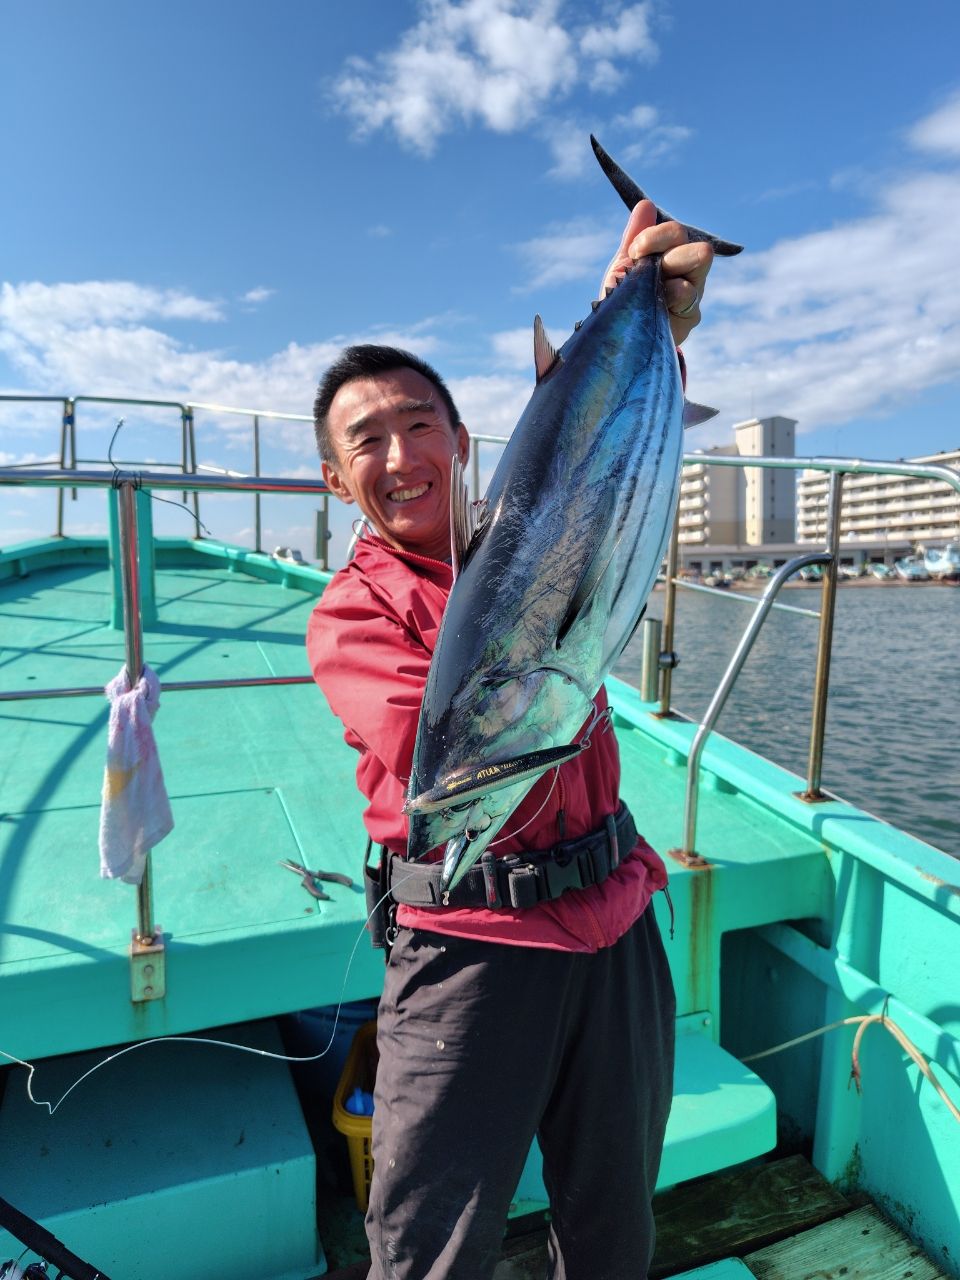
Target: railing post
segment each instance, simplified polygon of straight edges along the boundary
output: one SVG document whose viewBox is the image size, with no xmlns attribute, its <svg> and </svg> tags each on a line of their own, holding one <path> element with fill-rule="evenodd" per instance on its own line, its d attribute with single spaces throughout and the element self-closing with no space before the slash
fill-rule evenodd
<svg viewBox="0 0 960 1280">
<path fill-rule="evenodd" d="M 827 510 L 827 551 L 830 557 L 822 573 L 820 624 L 814 688 L 806 790 L 801 797 L 808 802 L 817 802 L 825 799 L 821 789 L 822 769 L 837 584 L 843 479 L 844 472 L 833 472 L 830 476 Z"/>
<path fill-rule="evenodd" d="M 197 463 L 193 407 L 188 405 L 185 411 L 185 420 L 189 450 L 189 472 L 195 475 L 197 471 Z M 199 513 L 199 492 L 194 489 L 193 494 L 194 523 L 195 527 L 194 537 L 199 540 L 201 536 L 201 525 Z"/>
<path fill-rule="evenodd" d="M 75 467 L 75 437 L 73 430 L 75 409 L 74 402 L 71 398 L 64 398 L 61 425 L 60 458 L 61 469 L 67 469 L 68 443 L 72 449 L 73 464 Z M 64 513 L 64 489 L 60 486 L 57 493 L 57 511 L 56 536 L 63 537 Z M 73 493 L 74 501 L 76 498 L 76 489 Z"/>
<path fill-rule="evenodd" d="M 475 440 L 470 443 L 472 443 L 471 454 L 472 476 L 473 501 L 479 501 L 481 497 L 480 486 L 479 451 L 479 442 Z"/>
<path fill-rule="evenodd" d="M 253 414 L 254 474 L 258 478 L 261 473 L 259 415 Z M 261 494 L 257 491 L 254 496 L 255 500 L 255 551 L 259 553 L 262 549 L 261 508 Z"/>
<path fill-rule="evenodd" d="M 188 440 L 188 415 L 190 411 L 186 408 L 181 408 L 181 474 L 186 475 L 189 471 Z M 189 499 L 187 490 L 183 490 L 181 496 L 182 503 L 186 505 Z"/>
<path fill-rule="evenodd" d="M 648 703 L 657 701 L 661 666 L 660 662 L 662 625 L 660 619 L 644 618 L 641 625 L 642 658 L 640 696 L 643 701 Z"/>
<path fill-rule="evenodd" d="M 126 668 L 131 688 L 138 682 L 143 669 L 143 651 L 140 596 L 140 571 L 136 496 L 138 487 L 133 480 L 123 479 L 118 486 L 119 541 L 120 547 L 124 634 Z M 137 889 L 137 926 L 133 933 L 132 954 L 136 963 L 138 952 L 155 956 L 158 946 L 162 949 L 162 940 L 158 939 L 159 930 L 153 921 L 151 853 L 147 852 L 143 879 Z M 154 998 L 162 993 L 162 977 L 140 986 L 141 993 L 148 987 L 150 992 L 138 998 Z M 136 1000 L 138 987 L 135 968 L 134 995 Z"/>
<path fill-rule="evenodd" d="M 329 520 L 329 496 L 325 493 L 322 498 L 321 509 L 316 511 L 315 532 L 315 558 L 321 561 L 322 570 L 327 571 L 329 566 L 329 543 L 330 539 Z"/>
<path fill-rule="evenodd" d="M 677 663 L 673 647 L 676 603 L 676 579 L 678 570 L 679 550 L 680 517 L 678 505 L 668 547 L 666 571 L 662 640 L 663 648 L 661 660 L 660 708 L 658 713 L 660 717 L 669 716 L 670 712 L 672 685 L 672 672 Z"/>
</svg>

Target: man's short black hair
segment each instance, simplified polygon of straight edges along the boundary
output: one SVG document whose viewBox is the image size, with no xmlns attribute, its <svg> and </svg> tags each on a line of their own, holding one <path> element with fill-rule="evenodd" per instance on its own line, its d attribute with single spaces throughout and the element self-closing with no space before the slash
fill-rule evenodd
<svg viewBox="0 0 960 1280">
<path fill-rule="evenodd" d="M 341 387 L 352 380 L 369 377 L 403 368 L 410 368 L 425 378 L 435 387 L 448 414 L 452 429 L 456 432 L 461 420 L 448 387 L 433 367 L 419 357 L 402 349 L 376 344 L 360 344 L 347 347 L 327 370 L 320 382 L 314 404 L 314 427 L 318 451 L 322 460 L 334 464 L 338 462 L 329 433 L 328 416 L 332 402 Z"/>
</svg>

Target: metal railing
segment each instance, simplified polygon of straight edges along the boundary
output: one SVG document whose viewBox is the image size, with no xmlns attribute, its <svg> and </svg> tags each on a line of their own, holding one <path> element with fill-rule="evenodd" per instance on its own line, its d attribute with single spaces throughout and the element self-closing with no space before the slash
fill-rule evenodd
<svg viewBox="0 0 960 1280">
<path fill-rule="evenodd" d="M 211 470 L 197 461 L 195 418 L 196 411 L 240 416 L 250 420 L 252 431 L 252 476 L 261 476 L 261 420 L 313 423 L 312 416 L 200 402 L 183 402 L 172 400 L 87 395 L 60 396 L 0 394 L 0 403 L 57 403 L 61 405 L 59 469 L 74 471 L 84 464 L 105 465 L 109 459 L 77 457 L 77 407 L 80 403 L 175 410 L 180 416 L 180 461 L 167 463 L 153 462 L 150 466 L 179 470 L 181 475 L 196 475 L 199 470 Z M 318 492 L 323 500 L 317 515 L 316 536 L 316 558 L 328 569 L 329 494 L 325 484 Z M 201 537 L 199 491 L 185 484 L 173 486 L 182 490 L 182 500 L 186 505 L 189 491 L 193 496 L 194 537 Z M 77 498 L 77 485 L 59 487 L 57 497 L 56 536 L 64 536 L 64 494 L 67 487 L 71 489 L 73 501 Z M 254 490 L 254 532 L 255 550 L 262 551 L 261 491 Z M 46 464 L 23 464 L 23 470 L 33 469 Z M 126 461 L 116 461 L 116 467 L 136 465 Z"/>
<path fill-rule="evenodd" d="M 892 475 L 943 482 L 960 494 L 960 473 L 947 465 L 875 462 L 856 459 L 750 457 L 700 454 L 684 454 L 683 465 L 821 471 L 829 476 L 826 549 L 799 555 L 776 571 L 759 601 L 690 748 L 681 855 L 696 860 L 695 842 L 700 760 L 705 746 L 766 617 L 774 607 L 818 617 L 820 622 L 813 692 L 805 800 L 815 802 L 825 799 L 821 783 L 838 571 L 843 477 L 861 474 Z M 181 489 L 196 496 L 203 492 L 253 492 L 258 500 L 262 493 L 327 494 L 322 481 L 297 481 L 259 476 L 259 416 L 310 421 L 303 415 L 261 414 L 214 405 L 174 406 L 183 410 L 185 459 L 189 456 L 193 469 L 177 476 L 154 471 L 136 473 L 84 471 L 77 468 L 73 420 L 61 435 L 61 453 L 68 452 L 71 465 L 53 469 L 32 468 L 0 470 L 0 485 L 31 485 L 73 489 L 114 487 L 120 489 L 120 536 L 123 559 L 124 623 L 128 672 L 143 670 L 137 571 L 139 565 L 134 489 Z M 197 475 L 192 432 L 192 408 L 252 414 L 255 420 L 255 475 Z M 662 644 L 656 660 L 660 684 L 660 716 L 670 715 L 672 672 L 678 660 L 674 651 L 677 588 L 695 588 L 730 600 L 726 592 L 684 583 L 678 576 L 680 522 L 678 513 L 668 547 Z M 786 580 L 808 564 L 822 566 L 820 613 L 779 604 L 775 598 Z M 151 940 L 153 927 L 149 880 L 138 904 L 138 937 Z M 278 678 L 171 684 L 165 688 L 212 688 L 248 683 L 290 683 L 298 678 Z M 101 691 L 97 689 L 22 692 L 0 695 L 0 699 L 81 695 Z M 480 479 L 478 449 L 473 450 L 473 491 L 478 495 Z M 170 404 L 174 402 L 122 401 L 109 398 L 83 397 L 107 403 Z M 474 436 L 476 443 L 506 444 L 504 437 Z M 76 399 L 64 402 L 64 422 L 75 413 Z M 653 663 L 653 645 L 646 644 L 645 665 Z M 4 399 L 62 399 L 58 397 L 0 397 Z"/>
<path fill-rule="evenodd" d="M 695 866 L 699 861 L 695 848 L 700 764 L 703 749 L 763 623 L 773 606 L 775 596 L 786 580 L 807 565 L 822 565 L 820 623 L 813 691 L 806 787 L 800 798 L 813 804 L 829 798 L 822 791 L 822 770 L 838 573 L 843 485 L 845 476 L 861 474 L 894 475 L 944 482 L 960 494 L 960 472 L 947 465 L 875 462 L 856 459 L 751 457 L 701 454 L 684 455 L 684 465 L 823 471 L 829 476 L 826 518 L 826 547 L 823 552 L 800 555 L 781 567 L 771 579 L 760 600 L 698 728 L 689 752 L 682 844 L 676 853 Z M 678 578 L 680 524 L 677 516 L 668 548 L 662 648 L 656 659 L 660 672 L 660 716 L 670 715 L 672 672 L 678 661 L 673 649 L 677 587 L 691 587 Z M 696 588 L 729 599 L 727 592 L 707 587 Z M 644 647 L 648 668 L 652 660 L 652 643 Z"/>
<path fill-rule="evenodd" d="M 136 496 L 137 489 L 184 490 L 197 494 L 204 492 L 229 492 L 321 494 L 327 491 L 324 482 L 278 478 L 231 476 L 202 476 L 195 473 L 176 475 L 153 471 L 122 472 L 89 471 L 69 468 L 43 469 L 0 468 L 0 486 L 54 487 L 61 493 L 67 488 L 117 489 L 118 493 L 120 574 L 122 586 L 122 616 L 126 670 L 131 688 L 140 680 L 144 665 L 140 580 L 140 554 Z M 154 917 L 152 885 L 152 858 L 147 850 L 143 878 L 137 888 L 137 921 L 131 949 L 134 1000 L 160 999 L 165 991 L 163 941 Z M 278 685 L 313 682 L 311 677 L 253 677 L 164 684 L 164 691 L 205 689 L 257 685 Z M 103 693 L 102 686 L 65 689 L 23 690 L 0 693 L 0 701 L 22 701 L 34 698 L 75 697 Z"/>
</svg>

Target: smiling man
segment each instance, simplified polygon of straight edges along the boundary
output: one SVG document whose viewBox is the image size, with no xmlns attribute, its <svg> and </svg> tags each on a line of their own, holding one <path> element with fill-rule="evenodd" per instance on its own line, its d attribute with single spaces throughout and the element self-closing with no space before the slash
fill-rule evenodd
<svg viewBox="0 0 960 1280">
<path fill-rule="evenodd" d="M 358 506 L 375 532 L 359 541 L 354 559 L 331 580 L 312 616 L 307 641 L 314 674 L 358 755 L 357 784 L 369 802 L 363 818 L 390 888 L 389 959 L 378 1016 L 378 1065 L 373 1132 L 375 1168 L 366 1227 L 373 1261 L 368 1280 L 486 1280 L 496 1267 L 508 1207 L 534 1136 L 540 1141 L 552 1211 L 549 1275 L 556 1280 L 634 1280 L 646 1275 L 654 1244 L 651 1203 L 672 1091 L 674 1000 L 669 971 L 650 899 L 667 881 L 662 860 L 639 835 L 619 795 L 619 756 L 613 731 L 597 732 L 591 748 L 538 782 L 518 809 L 495 854 L 537 864 L 533 897 L 493 907 L 482 887 L 459 886 L 450 905 L 440 905 L 432 867 L 405 862 L 407 827 L 402 808 L 429 665 L 453 576 L 449 563 L 449 489 L 452 458 L 466 462 L 470 440 L 447 387 L 430 365 L 394 347 L 358 346 L 348 348 L 322 378 L 315 404 L 315 428 L 324 476 L 334 495 Z M 689 244 L 677 223 L 653 224 L 655 208 L 645 201 L 634 209 L 603 285 L 644 254 L 663 253 L 664 293 L 678 344 L 699 319 L 699 303 L 712 256 L 706 244 Z M 607 707 L 601 688 L 595 710 Z"/>
</svg>

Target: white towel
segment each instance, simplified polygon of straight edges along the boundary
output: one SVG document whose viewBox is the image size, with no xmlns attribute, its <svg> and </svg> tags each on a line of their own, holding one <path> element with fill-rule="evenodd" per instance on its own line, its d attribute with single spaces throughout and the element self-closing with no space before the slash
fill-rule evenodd
<svg viewBox="0 0 960 1280">
<path fill-rule="evenodd" d="M 126 668 L 104 688 L 111 705 L 108 730 L 107 756 L 103 787 L 99 840 L 101 877 L 118 878 L 127 883 L 139 884 L 143 875 L 147 853 L 167 835 L 174 825 L 151 722 L 159 708 L 160 683 L 155 673 L 145 665 L 141 677 L 132 691 Z"/>
</svg>

